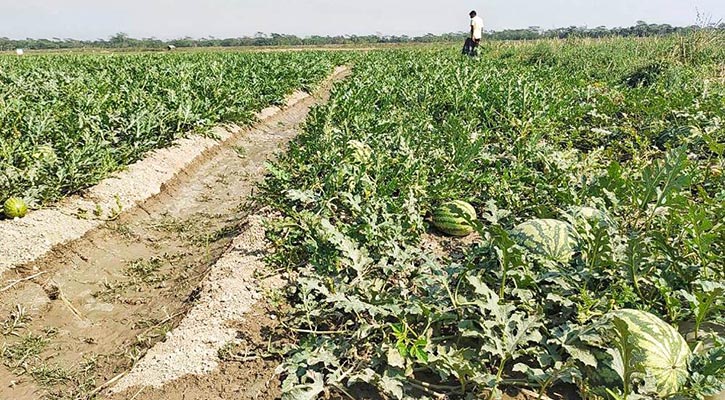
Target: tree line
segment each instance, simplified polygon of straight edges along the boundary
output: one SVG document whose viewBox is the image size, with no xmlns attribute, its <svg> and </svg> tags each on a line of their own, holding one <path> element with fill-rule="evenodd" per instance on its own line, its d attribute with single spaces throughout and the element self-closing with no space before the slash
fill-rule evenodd
<svg viewBox="0 0 725 400">
<path fill-rule="evenodd" d="M 170 40 L 162 40 L 155 38 L 134 38 L 125 33 L 118 33 L 107 39 L 87 40 L 80 40 L 65 38 L 39 39 L 28 38 L 20 40 L 0 38 L 0 50 L 28 49 L 35 50 L 91 48 L 107 48 L 111 49 L 126 48 L 151 49 L 204 47 L 292 46 L 349 45 L 361 44 L 457 42 L 466 39 L 468 32 L 456 32 L 440 34 L 428 34 L 420 36 L 348 35 L 299 37 L 292 35 L 274 33 L 266 34 L 261 32 L 251 36 L 223 39 L 211 37 L 198 39 L 189 37 Z M 635 26 L 610 28 L 603 26 L 593 28 L 572 26 L 563 28 L 545 29 L 535 26 L 522 29 L 512 29 L 488 32 L 484 34 L 486 40 L 532 40 L 550 38 L 558 38 L 563 39 L 572 37 L 599 38 L 616 36 L 623 37 L 641 37 L 662 36 L 676 34 L 685 34 L 704 29 L 725 31 L 725 23 L 720 23 L 679 27 L 666 24 L 650 24 L 640 20 Z"/>
</svg>

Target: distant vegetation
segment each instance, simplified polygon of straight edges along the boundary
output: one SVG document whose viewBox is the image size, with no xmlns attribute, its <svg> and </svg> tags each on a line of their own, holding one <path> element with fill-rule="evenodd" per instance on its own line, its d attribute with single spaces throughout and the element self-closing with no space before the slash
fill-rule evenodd
<svg viewBox="0 0 725 400">
<path fill-rule="evenodd" d="M 392 43 L 425 43 L 462 41 L 467 34 L 463 32 L 457 32 L 434 35 L 430 33 L 423 36 L 413 37 L 407 36 L 359 35 L 317 36 L 302 37 L 277 33 L 267 34 L 259 32 L 253 36 L 221 39 L 212 37 L 197 39 L 188 37 L 166 41 L 154 38 L 133 38 L 124 33 L 119 33 L 107 39 L 87 40 L 79 40 L 64 38 L 15 40 L 7 38 L 0 38 L 0 51 L 13 50 L 17 48 L 30 49 L 117 48 L 137 48 L 160 49 L 172 46 L 180 48 L 197 47 L 283 46 L 305 46 Z M 636 25 L 629 27 L 620 27 L 610 28 L 603 26 L 592 28 L 575 26 L 545 30 L 535 26 L 523 29 L 512 29 L 486 33 L 486 40 L 526 40 L 579 37 L 599 38 L 606 37 L 643 37 L 662 36 L 674 34 L 685 34 L 700 30 L 725 30 L 725 23 L 705 23 L 684 27 L 677 27 L 666 24 L 649 24 L 640 20 Z"/>
</svg>

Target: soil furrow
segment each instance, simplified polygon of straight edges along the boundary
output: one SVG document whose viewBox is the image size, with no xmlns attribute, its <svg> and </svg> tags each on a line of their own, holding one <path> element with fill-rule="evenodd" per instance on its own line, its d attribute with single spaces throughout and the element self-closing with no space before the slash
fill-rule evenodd
<svg viewBox="0 0 725 400">
<path fill-rule="evenodd" d="M 156 343 L 163 339 L 195 305 L 201 281 L 243 229 L 250 210 L 244 206 L 258 181 L 264 177 L 264 162 L 273 157 L 297 132 L 311 106 L 325 100 L 331 84 L 330 80 L 315 96 L 307 97 L 255 127 L 240 132 L 201 162 L 179 175 L 161 194 L 87 234 L 81 239 L 54 251 L 39 261 L 4 276 L 9 281 L 44 272 L 32 280 L 21 282 L 0 294 L 0 332 L 3 336 L 0 351 L 0 399 L 81 399 L 93 397 L 102 385 L 130 368 Z M 343 77 L 339 69 L 335 79 Z"/>
</svg>

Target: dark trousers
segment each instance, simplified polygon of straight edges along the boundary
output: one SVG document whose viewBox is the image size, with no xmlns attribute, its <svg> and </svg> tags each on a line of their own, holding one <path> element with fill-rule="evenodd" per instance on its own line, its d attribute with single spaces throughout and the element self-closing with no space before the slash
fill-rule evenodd
<svg viewBox="0 0 725 400">
<path fill-rule="evenodd" d="M 462 52 L 462 54 L 474 57 L 478 55 L 478 48 L 480 44 L 480 39 L 475 40 L 470 38 L 467 38 L 464 45 Z"/>
</svg>

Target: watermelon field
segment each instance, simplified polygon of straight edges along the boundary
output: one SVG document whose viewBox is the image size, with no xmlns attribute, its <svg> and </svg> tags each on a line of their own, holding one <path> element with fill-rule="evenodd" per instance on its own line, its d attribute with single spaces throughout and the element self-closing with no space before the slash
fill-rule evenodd
<svg viewBox="0 0 725 400">
<path fill-rule="evenodd" d="M 321 53 L 251 54 L 217 53 L 189 54 L 79 55 L 40 55 L 24 58 L 0 56 L 0 200 L 16 196 L 37 207 L 92 185 L 116 171 L 138 160 L 150 150 L 168 146 L 175 140 L 191 131 L 204 132 L 218 123 L 248 124 L 253 121 L 255 112 L 269 105 L 281 102 L 285 95 L 297 88 L 308 88 L 323 78 L 333 66 L 329 56 Z"/>
<path fill-rule="evenodd" d="M 550 389 L 590 399 L 696 398 L 721 391 L 725 382 L 724 313 L 725 181 L 722 174 L 725 133 L 724 46 L 701 47 L 696 54 L 675 39 L 654 41 L 627 40 L 548 42 L 527 45 L 493 44 L 485 46 L 481 60 L 463 59 L 451 50 L 368 53 L 356 59 L 354 75 L 337 87 L 329 104 L 313 112 L 304 131 L 275 166 L 264 185 L 263 201 L 272 204 L 284 217 L 270 222 L 269 236 L 277 250 L 269 262 L 294 274 L 287 292 L 289 327 L 299 333 L 298 344 L 285 352 L 283 388 L 290 398 L 311 398 L 329 392 L 356 398 L 355 391 L 370 384 L 390 399 L 499 398 L 508 387 L 523 387 L 545 396 Z M 474 222 L 468 214 L 442 221 L 442 229 L 471 225 L 476 235 L 463 239 L 443 239 L 434 227 L 441 205 L 453 200 L 471 203 L 479 218 Z"/>
<path fill-rule="evenodd" d="M 713 32 L 679 37 L 484 43 L 480 58 L 461 57 L 458 46 L 342 52 L 198 53 L 0 57 L 0 201 L 17 196 L 36 209 L 80 191 L 190 132 L 203 132 L 220 123 L 252 124 L 254 113 L 299 88 L 312 89 L 337 65 L 350 65 L 351 74 L 335 84 L 326 103 L 313 107 L 297 135 L 279 157 L 266 163 L 266 177 L 249 200 L 266 211 L 265 236 L 271 248 L 263 274 L 279 275 L 285 284 L 266 293 L 265 301 L 280 321 L 262 338 L 263 357 L 276 360 L 281 399 L 608 399 L 721 399 L 725 384 L 725 36 Z"/>
</svg>

